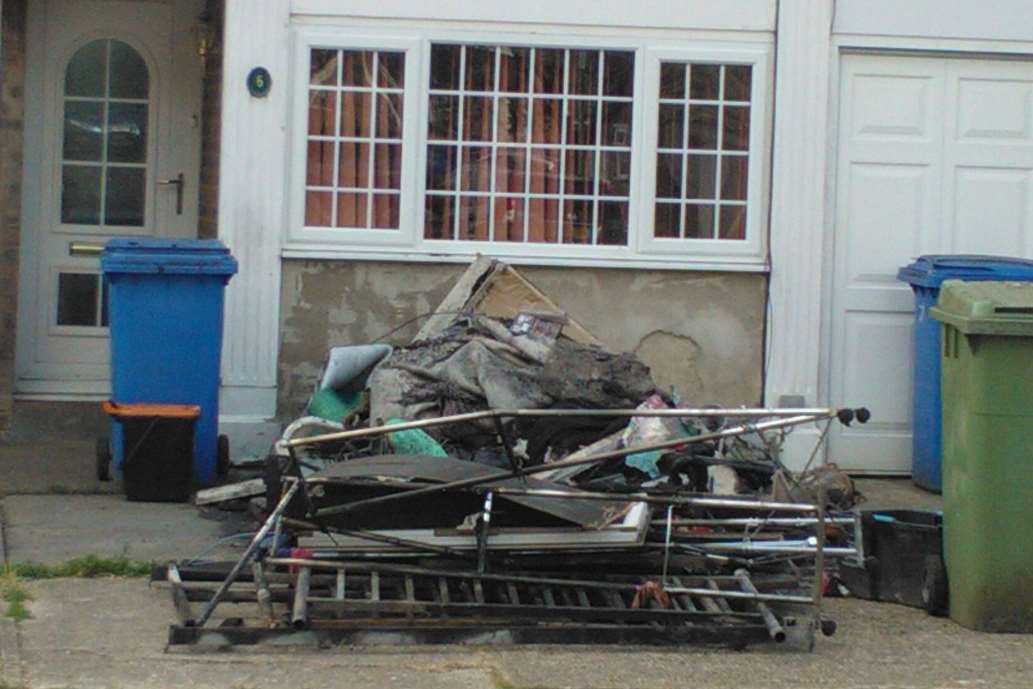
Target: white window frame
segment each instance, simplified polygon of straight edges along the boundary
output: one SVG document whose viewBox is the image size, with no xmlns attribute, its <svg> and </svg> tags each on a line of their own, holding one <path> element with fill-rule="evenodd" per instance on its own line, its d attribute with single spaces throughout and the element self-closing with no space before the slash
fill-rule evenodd
<svg viewBox="0 0 1033 689">
<path fill-rule="evenodd" d="M 289 215 L 287 245 L 295 243 L 317 247 L 347 246 L 351 245 L 393 247 L 407 247 L 413 245 L 415 228 L 404 220 L 414 214 L 413 204 L 416 198 L 413 188 L 418 173 L 414 168 L 416 159 L 413 148 L 420 144 L 413 131 L 419 124 L 418 118 L 421 108 L 413 100 L 410 84 L 418 80 L 422 42 L 416 39 L 360 34 L 345 34 L 340 31 L 323 29 L 298 31 L 295 42 L 294 85 L 289 128 L 291 145 L 288 205 Z M 399 229 L 378 229 L 308 226 L 304 225 L 307 166 L 308 104 L 311 52 L 318 49 L 341 50 L 379 50 L 405 53 L 403 108 L 402 158 L 399 216 L 401 220 Z M 336 104 L 339 112 L 341 105 L 339 96 Z M 375 123 L 371 122 L 371 138 Z"/>
<path fill-rule="evenodd" d="M 768 148 L 770 121 L 768 99 L 770 78 L 768 50 L 727 46 L 704 49 L 650 49 L 645 51 L 646 72 L 644 85 L 651 97 L 644 99 L 645 140 L 653 143 L 653 153 L 646 162 L 640 180 L 641 213 L 638 227 L 650 229 L 639 233 L 639 249 L 642 253 L 668 256 L 686 254 L 718 262 L 752 262 L 765 260 L 768 208 Z M 750 65 L 752 69 L 750 101 L 750 132 L 747 150 L 748 160 L 746 238 L 741 240 L 716 239 L 656 238 L 653 230 L 656 199 L 657 137 L 658 133 L 660 66 L 662 62 L 732 65 Z M 719 125 L 718 138 L 723 135 Z"/>
<path fill-rule="evenodd" d="M 547 33 L 463 31 L 431 28 L 380 29 L 363 26 L 297 24 L 294 29 L 293 84 L 288 84 L 292 100 L 288 125 L 290 143 L 287 217 L 282 254 L 288 258 L 340 258 L 442 262 L 463 262 L 478 254 L 494 255 L 521 264 L 544 265 L 751 271 L 766 271 L 768 172 L 770 129 L 770 41 L 718 41 L 690 35 L 679 41 L 651 39 L 638 29 L 597 35 L 572 35 L 563 32 Z M 424 239 L 424 223 L 431 43 L 499 45 L 546 48 L 629 50 L 635 52 L 628 243 L 623 246 Z M 400 50 L 406 52 L 400 223 L 398 230 L 304 227 L 310 51 L 319 49 Z M 747 228 L 747 240 L 691 239 L 658 240 L 653 237 L 659 70 L 660 60 L 752 65 Z"/>
</svg>

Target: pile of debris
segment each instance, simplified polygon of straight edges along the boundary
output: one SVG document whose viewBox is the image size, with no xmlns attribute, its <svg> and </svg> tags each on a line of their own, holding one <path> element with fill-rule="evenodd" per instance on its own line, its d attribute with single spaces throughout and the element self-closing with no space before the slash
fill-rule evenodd
<svg viewBox="0 0 1033 689">
<path fill-rule="evenodd" d="M 265 478 L 199 496 L 199 503 L 263 491 L 267 516 L 236 563 L 173 563 L 155 574 L 170 583 L 181 623 L 170 630 L 170 644 L 327 643 L 718 643 L 736 646 L 793 636 L 809 647 L 817 630 L 831 634 L 836 626 L 821 614 L 828 558 L 857 555 L 852 543 L 857 529 L 851 482 L 829 465 L 795 476 L 782 465 L 778 454 L 785 435 L 797 426 L 868 420 L 866 409 L 686 409 L 657 389 L 647 367 L 629 354 L 613 354 L 510 266 L 479 258 L 408 346 L 368 345 L 333 349 L 306 414 L 288 426 L 267 463 Z M 243 614 L 209 625 L 221 604 L 254 604 Z M 191 602 L 205 603 L 196 617 Z"/>
</svg>

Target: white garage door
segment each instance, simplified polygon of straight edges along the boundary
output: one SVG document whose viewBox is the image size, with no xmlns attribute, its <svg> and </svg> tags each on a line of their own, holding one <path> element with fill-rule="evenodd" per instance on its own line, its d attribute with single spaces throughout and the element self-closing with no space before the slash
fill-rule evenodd
<svg viewBox="0 0 1033 689">
<path fill-rule="evenodd" d="M 930 253 L 974 253 L 1033 257 L 1033 63 L 1020 61 L 861 55 L 846 55 L 842 61 L 835 217 L 835 238 L 829 372 L 831 398 L 838 403 L 868 405 L 873 415 L 869 425 L 832 431 L 828 458 L 848 469 L 884 473 L 910 473 L 911 458 L 911 350 L 913 299 L 910 289 L 895 279 L 897 269 L 919 255 Z"/>
</svg>

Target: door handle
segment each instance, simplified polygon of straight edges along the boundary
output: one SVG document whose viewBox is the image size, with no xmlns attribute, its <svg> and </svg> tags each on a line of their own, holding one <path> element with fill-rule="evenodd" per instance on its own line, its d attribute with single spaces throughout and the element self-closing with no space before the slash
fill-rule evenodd
<svg viewBox="0 0 1033 689">
<path fill-rule="evenodd" d="M 158 184 L 161 185 L 176 186 L 176 215 L 182 215 L 183 211 L 183 195 L 185 183 L 184 174 L 181 172 L 174 178 L 162 180 L 158 180 Z"/>
</svg>

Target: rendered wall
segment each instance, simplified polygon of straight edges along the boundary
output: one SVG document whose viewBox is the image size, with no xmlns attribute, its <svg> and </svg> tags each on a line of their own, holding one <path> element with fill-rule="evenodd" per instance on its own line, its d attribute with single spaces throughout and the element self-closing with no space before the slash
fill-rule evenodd
<svg viewBox="0 0 1033 689">
<path fill-rule="evenodd" d="M 653 369 L 654 378 L 663 389 L 673 386 L 688 404 L 756 405 L 762 398 L 763 332 L 767 277 L 758 274 L 602 269 L 519 268 L 520 272 L 615 351 L 633 351 Z M 367 343 L 422 314 L 432 311 L 462 273 L 464 266 L 367 262 L 286 261 L 283 266 L 280 342 L 278 414 L 283 419 L 299 415 L 317 379 L 327 349 L 332 346 Z M 385 340 L 393 344 L 405 343 L 414 335 L 420 324 L 413 322 Z"/>
</svg>

